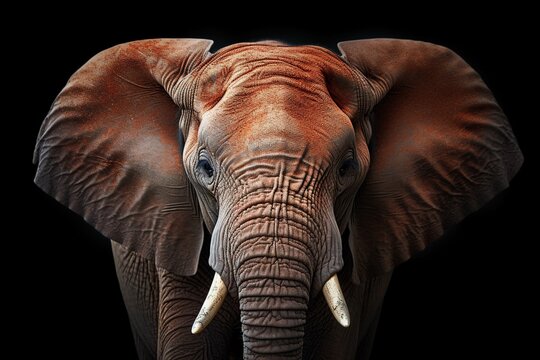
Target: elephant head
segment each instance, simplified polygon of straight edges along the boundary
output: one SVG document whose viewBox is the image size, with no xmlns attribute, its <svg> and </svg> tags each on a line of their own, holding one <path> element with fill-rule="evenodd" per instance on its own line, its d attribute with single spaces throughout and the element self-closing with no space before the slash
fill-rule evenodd
<svg viewBox="0 0 540 360">
<path fill-rule="evenodd" d="M 191 276 L 197 271 L 205 226 L 211 234 L 209 263 L 216 273 L 213 284 L 191 331 L 198 333 L 208 324 L 228 292 L 239 300 L 245 357 L 262 353 L 300 356 L 309 301 L 322 290 L 336 319 L 345 327 L 350 321 L 337 276 L 344 265 L 343 247 L 348 247 L 352 258 L 351 272 L 341 275 L 356 283 L 388 272 L 503 190 L 522 164 L 521 154 L 506 118 L 481 78 L 458 56 L 446 48 L 422 42 L 380 39 L 343 42 L 339 46 L 342 57 L 315 45 L 294 47 L 272 42 L 237 44 L 210 54 L 211 40 L 169 39 L 130 42 L 99 53 L 74 74 L 53 105 L 41 129 L 35 151 L 37 186 L 77 213 L 106 236 L 176 275 Z"/>
</svg>

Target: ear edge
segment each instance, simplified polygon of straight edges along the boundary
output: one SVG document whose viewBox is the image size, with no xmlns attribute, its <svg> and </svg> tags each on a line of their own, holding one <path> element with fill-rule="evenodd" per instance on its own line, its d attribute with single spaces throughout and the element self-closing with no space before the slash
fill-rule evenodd
<svg viewBox="0 0 540 360">
<path fill-rule="evenodd" d="M 484 108 L 481 113 L 473 116 L 485 116 L 484 120 L 489 123 L 487 134 L 494 137 L 499 148 L 491 149 L 501 155 L 500 147 L 505 149 L 504 156 L 500 157 L 489 181 L 490 186 L 482 191 L 471 203 L 455 207 L 451 220 L 446 222 L 442 220 L 412 242 L 401 242 L 385 248 L 380 248 L 368 253 L 370 247 L 357 242 L 364 242 L 377 241 L 376 236 L 363 235 L 359 233 L 361 226 L 353 224 L 358 219 L 351 219 L 349 226 L 350 232 L 349 241 L 354 263 L 353 279 L 357 283 L 368 277 L 392 271 L 394 267 L 410 258 L 415 253 L 424 249 L 434 239 L 441 237 L 446 229 L 458 223 L 471 213 L 478 210 L 498 194 L 509 186 L 510 179 L 516 174 L 523 162 L 523 158 L 509 124 L 487 88 L 480 79 L 480 85 L 484 92 L 477 92 L 475 96 L 480 97 L 484 96 L 489 97 L 486 101 L 497 114 L 488 114 Z M 425 49 L 430 48 L 429 59 L 423 59 L 428 63 L 433 60 L 442 61 L 453 61 L 463 69 L 467 68 L 471 71 L 468 76 L 479 77 L 455 52 L 442 46 L 422 42 L 390 39 L 370 39 L 368 40 L 347 41 L 337 44 L 343 59 L 361 73 L 368 81 L 375 82 L 382 76 L 387 86 L 378 86 L 386 91 L 379 91 L 380 96 L 376 96 L 375 107 L 395 84 L 408 76 L 408 71 L 415 63 L 410 61 L 406 63 L 407 67 L 394 67 L 395 58 L 391 57 L 387 62 L 389 72 L 385 73 L 385 65 L 375 60 L 371 63 L 373 67 L 366 70 L 366 64 L 356 64 L 353 59 L 369 58 L 365 51 L 360 57 L 354 55 L 355 48 L 365 44 L 371 46 L 408 46 Z M 388 231 L 380 230 L 373 233 L 381 237 L 389 237 Z M 380 215 L 379 223 L 384 224 L 387 220 Z M 498 132 L 492 129 L 500 125 L 503 129 Z M 362 224 L 367 225 L 364 220 Z"/>
<path fill-rule="evenodd" d="M 96 98 L 94 93 L 85 94 L 88 84 L 69 89 L 73 82 L 81 81 L 77 77 L 93 76 L 93 70 L 100 74 L 108 69 L 119 65 L 109 63 L 118 61 L 118 51 L 128 51 L 134 48 L 137 52 L 139 47 L 171 45 L 176 41 L 172 39 L 161 40 L 155 39 L 137 41 L 119 45 L 101 52 L 93 57 L 72 76 L 65 87 L 55 100 L 40 130 L 34 153 L 33 162 L 38 166 L 34 181 L 39 188 L 82 217 L 105 236 L 150 260 L 154 261 L 158 267 L 165 268 L 177 274 L 187 276 L 195 274 L 204 236 L 199 211 L 188 211 L 184 220 L 189 231 L 180 234 L 176 233 L 160 234 L 156 237 L 153 231 L 165 231 L 171 228 L 170 220 L 150 231 L 144 226 L 130 226 L 118 227 L 113 224 L 116 220 L 104 214 L 107 210 L 99 210 L 102 197 L 99 196 L 97 208 L 87 207 L 90 202 L 96 203 L 87 189 L 81 190 L 75 182 L 59 179 L 63 176 L 71 176 L 71 172 L 78 172 L 79 168 L 68 169 L 65 159 L 77 153 L 60 150 L 76 138 L 85 142 L 84 131 L 80 134 L 76 132 L 68 135 L 82 123 L 94 121 L 91 116 L 105 116 L 101 110 L 92 112 L 101 100 Z M 160 210 L 155 210 L 154 215 L 158 221 L 180 209 L 180 204 L 199 205 L 187 197 L 177 194 L 180 189 L 191 186 L 188 181 L 181 185 L 176 181 L 163 183 L 158 189 L 140 190 L 140 186 L 151 187 L 152 178 L 148 178 L 142 182 L 132 180 L 146 175 L 138 173 L 136 168 L 129 167 L 126 174 L 121 174 L 118 182 L 125 182 L 122 178 L 130 177 L 127 182 L 143 196 L 139 201 L 148 201 L 148 197 L 164 201 Z M 207 57 L 212 41 L 198 39 L 191 41 L 182 39 L 178 43 L 179 49 L 172 49 L 180 53 L 185 49 L 191 49 L 194 54 L 171 64 L 184 64 L 185 73 L 190 72 Z M 178 247 L 175 243 L 179 236 L 184 239 L 192 237 L 195 243 L 190 261 L 183 263 L 174 263 L 170 253 L 177 253 Z M 93 161 L 102 157 L 104 163 L 94 165 L 106 169 L 107 174 L 111 174 L 111 164 L 115 164 L 115 160 L 109 159 L 105 156 L 93 157 Z M 88 159 L 96 147 L 94 146 L 79 154 Z M 167 187 L 174 184 L 176 196 L 167 195 Z M 168 104 L 163 113 L 171 115 L 172 107 Z M 92 63 L 103 58 L 108 61 L 100 65 Z M 158 82 L 152 68 L 145 69 Z M 160 176 L 161 181 L 171 175 L 170 171 Z M 175 121 L 167 115 L 160 120 Z M 110 144 L 101 143 L 100 147 L 106 149 Z M 116 154 L 122 154 L 125 149 L 116 149 Z M 133 214 L 128 213 L 127 222 Z M 67 139 L 61 136 L 68 134 Z M 132 234 L 139 231 L 138 236 Z M 183 171 L 182 163 L 179 170 Z M 149 221 L 147 225 L 154 226 Z M 68 162 L 74 159 L 68 158 Z M 66 171 L 60 171 L 63 167 Z"/>
</svg>

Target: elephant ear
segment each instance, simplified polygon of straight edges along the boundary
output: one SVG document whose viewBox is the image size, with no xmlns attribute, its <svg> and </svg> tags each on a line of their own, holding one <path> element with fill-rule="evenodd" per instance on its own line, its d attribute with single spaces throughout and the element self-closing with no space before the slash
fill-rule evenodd
<svg viewBox="0 0 540 360">
<path fill-rule="evenodd" d="M 191 39 L 160 39 L 133 42 L 115 46 L 96 55 L 74 74 L 54 102 L 40 130 L 34 154 L 34 162 L 38 164 L 35 181 L 38 186 L 61 203 L 80 215 L 104 235 L 148 259 L 155 261 L 156 265 L 180 275 L 191 275 L 195 273 L 203 240 L 203 227 L 195 195 L 184 171 L 179 143 L 178 120 L 182 110 L 191 108 L 188 94 L 192 93 L 182 81 L 193 69 L 207 57 L 212 41 Z"/>
<path fill-rule="evenodd" d="M 371 165 L 366 178 L 355 199 L 350 226 L 350 245 L 355 267 L 353 278 L 358 281 L 388 272 L 436 239 L 442 236 L 445 230 L 456 224 L 469 214 L 477 210 L 507 186 L 522 164 L 522 155 L 507 119 L 479 75 L 458 56 L 447 48 L 422 42 L 386 39 L 341 42 L 338 46 L 345 60 L 354 68 L 360 89 L 358 102 L 362 108 L 355 129 L 370 128 L 366 124 L 371 123 L 373 133 L 370 145 Z"/>
</svg>

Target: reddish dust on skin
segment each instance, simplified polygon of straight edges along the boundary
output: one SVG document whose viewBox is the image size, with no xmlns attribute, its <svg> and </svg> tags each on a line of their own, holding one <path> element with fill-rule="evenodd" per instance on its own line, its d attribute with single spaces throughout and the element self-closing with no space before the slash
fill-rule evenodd
<svg viewBox="0 0 540 360">
<path fill-rule="evenodd" d="M 226 145 L 218 147 L 213 155 L 219 158 L 239 158 L 255 159 L 260 155 L 275 153 L 297 154 L 306 163 L 319 164 L 325 169 L 343 151 L 342 147 L 347 143 L 354 147 L 356 114 L 363 113 L 358 108 L 358 84 L 354 79 L 351 68 L 335 55 L 325 49 L 309 46 L 291 47 L 254 44 L 234 45 L 220 50 L 192 75 L 199 79 L 196 91 L 194 107 L 200 117 L 198 128 L 199 139 L 204 138 L 205 144 L 217 144 L 227 139 Z M 361 155 L 368 149 L 360 144 L 361 153 L 358 157 L 362 162 L 369 157 Z M 365 144 L 365 140 L 358 136 L 357 142 Z M 364 172 L 368 166 L 365 162 L 361 168 Z M 358 117 L 362 122 L 364 117 Z"/>
<path fill-rule="evenodd" d="M 352 41 L 339 44 L 344 60 L 327 50 L 311 46 L 289 47 L 274 43 L 233 45 L 209 55 L 210 41 L 191 39 L 139 41 L 114 47 L 99 54 L 77 71 L 57 98 L 39 133 L 34 162 L 39 163 L 36 182 L 43 190 L 80 215 L 102 233 L 159 267 L 186 279 L 196 275 L 204 235 L 201 216 L 212 231 L 218 212 L 207 198 L 198 203 L 192 187 L 202 196 L 204 190 L 193 175 L 200 135 L 208 143 L 227 143 L 210 155 L 232 159 L 224 167 L 234 176 L 244 165 L 237 160 L 269 159 L 271 150 L 297 159 L 296 163 L 281 160 L 279 179 L 301 175 L 306 168 L 327 171 L 340 160 L 333 159 L 342 145 L 352 141 L 362 172 L 335 201 L 335 214 L 340 230 L 349 225 L 353 280 L 357 283 L 389 274 L 394 267 L 442 235 L 444 231 L 506 188 L 524 160 L 505 116 L 479 75 L 458 56 L 446 48 L 421 42 L 385 39 Z M 255 358 L 259 351 L 290 350 L 291 357 L 299 357 L 303 350 L 305 314 L 297 319 L 301 325 L 280 344 L 259 335 L 279 336 L 270 325 L 264 330 L 264 316 L 244 317 L 244 329 L 250 342 L 244 355 Z M 217 345 L 200 337 L 182 337 L 193 343 L 184 346 L 176 332 L 179 353 Z M 367 143 L 374 127 L 371 146 L 372 164 L 362 188 L 356 193 L 368 167 Z M 168 318 L 158 318 L 158 339 L 163 336 Z M 339 331 L 318 328 L 310 333 L 322 334 L 329 331 L 334 338 L 341 338 Z M 186 140 L 182 155 L 178 145 L 178 124 Z M 320 283 L 340 269 L 321 271 Z M 380 308 L 386 284 L 381 288 L 375 310 Z M 278 178 L 272 174 L 261 181 L 264 186 Z M 309 281 L 304 278 L 307 307 Z M 340 304 L 341 298 L 330 296 L 331 303 Z M 278 167 L 270 160 L 268 168 L 275 172 Z M 262 331 L 248 323 L 252 320 L 263 327 Z M 222 274 L 230 269 L 212 267 Z M 330 262 L 318 259 L 317 267 Z M 130 317 L 142 315 L 131 309 Z M 348 281 L 348 289 L 359 288 Z M 241 306 L 258 305 L 244 301 Z M 160 294 L 165 293 L 165 286 L 158 288 Z M 330 253 L 332 260 L 342 255 Z"/>
</svg>

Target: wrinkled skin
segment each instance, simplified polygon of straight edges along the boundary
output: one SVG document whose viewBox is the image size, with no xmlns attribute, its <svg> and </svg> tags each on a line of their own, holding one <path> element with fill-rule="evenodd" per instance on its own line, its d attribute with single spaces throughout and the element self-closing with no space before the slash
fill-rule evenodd
<svg viewBox="0 0 540 360">
<path fill-rule="evenodd" d="M 36 183 L 111 239 L 118 276 L 140 359 L 247 358 L 368 359 L 385 292 L 393 269 L 506 187 L 523 160 L 506 118 L 480 77 L 459 57 L 447 49 L 426 43 L 396 40 L 351 41 L 340 44 L 343 58 L 319 47 L 289 47 L 274 43 L 239 44 L 209 54 L 209 41 L 189 39 L 132 42 L 102 52 L 80 69 L 55 101 L 39 135 L 35 155 L 38 168 Z M 190 333 L 215 273 L 220 276 L 228 293 L 216 317 L 200 335 Z M 321 289 L 337 273 L 350 313 L 350 327 L 341 327 L 329 311 Z"/>
<path fill-rule="evenodd" d="M 335 203 L 338 196 L 347 191 L 352 198 L 368 168 L 365 140 L 362 154 L 356 153 L 355 134 L 351 121 L 336 104 L 328 91 L 321 68 L 315 60 L 325 60 L 325 53 L 315 51 L 302 59 L 279 51 L 266 52 L 257 47 L 244 49 L 231 55 L 225 54 L 210 65 L 210 86 L 202 87 L 198 105 L 201 121 L 197 132 L 191 130 L 184 149 L 186 172 L 201 193 L 209 195 L 199 197 L 206 223 L 214 223 L 211 264 L 239 300 L 245 355 L 277 353 L 295 358 L 301 357 L 306 317 L 310 297 L 317 295 L 328 278 L 341 268 L 341 238 L 334 210 L 343 213 L 342 207 L 350 204 Z M 216 72 L 222 73 L 231 62 L 240 70 L 229 74 L 219 89 L 212 81 Z M 205 172 L 204 166 L 212 167 L 212 177 Z"/>
<path fill-rule="evenodd" d="M 184 288 L 192 296 L 199 291 L 194 300 L 177 300 L 165 311 L 160 307 L 157 331 L 159 357 L 169 353 L 179 354 L 189 350 L 190 354 L 206 353 L 211 359 L 227 353 L 226 346 L 240 323 L 245 357 L 277 355 L 290 358 L 313 357 L 321 351 L 347 358 L 355 356 L 355 346 L 337 349 L 329 341 L 346 337 L 362 341 L 367 333 L 374 331 L 389 274 L 368 292 L 365 285 L 355 286 L 348 280 L 344 285 L 347 297 L 355 303 L 353 328 L 345 330 L 333 321 L 320 291 L 325 281 L 342 267 L 342 240 L 335 213 L 347 213 L 351 202 L 335 201 L 341 196 L 353 198 L 369 167 L 366 140 L 361 136 L 356 137 L 352 123 L 329 93 L 319 62 L 326 60 L 327 54 L 314 51 L 304 58 L 295 58 L 279 52 L 266 53 L 255 47 L 221 57 L 204 69 L 204 73 L 197 106 L 201 119 L 197 129 L 190 129 L 184 148 L 184 162 L 187 174 L 197 190 L 204 219 L 213 232 L 211 263 L 227 284 L 234 299 L 227 302 L 228 309 L 220 312 L 230 316 L 214 320 L 219 330 L 210 330 L 198 339 L 189 335 L 189 330 L 209 286 L 210 270 L 200 264 L 198 274 L 188 280 L 158 271 L 158 284 L 169 289 L 157 303 L 169 302 L 169 292 Z M 217 85 L 214 76 L 232 62 L 238 70 L 224 76 L 226 81 Z M 115 247 L 115 257 L 120 268 L 124 268 L 122 250 Z M 204 346 L 213 337 L 224 339 L 214 349 Z M 304 344 L 306 327 L 310 336 L 306 341 L 311 345 L 308 351 Z M 371 345 L 362 343 L 361 352 L 368 353 Z M 135 318 L 144 309 L 130 311 Z M 183 323 L 177 321 L 181 308 Z M 133 303 L 128 294 L 126 303 Z M 313 319 L 310 324 L 308 312 Z"/>
<path fill-rule="evenodd" d="M 201 263 L 196 275 L 191 277 L 180 277 L 163 270 L 156 270 L 154 264 L 128 251 L 119 244 L 112 242 L 115 262 L 123 296 L 128 312 L 137 350 L 140 359 L 162 358 L 167 359 L 213 359 L 242 358 L 243 349 L 239 307 L 238 300 L 228 296 L 216 317 L 208 327 L 199 335 L 191 335 L 191 328 L 212 280 L 213 271 L 207 264 Z M 309 359 L 340 358 L 344 359 L 369 358 L 384 295 L 390 280 L 389 274 L 355 286 L 348 278 L 342 281 L 343 290 L 348 302 L 354 304 L 350 310 L 353 321 L 348 330 L 342 327 L 335 321 L 321 293 L 310 301 L 306 317 L 303 357 Z"/>
</svg>

